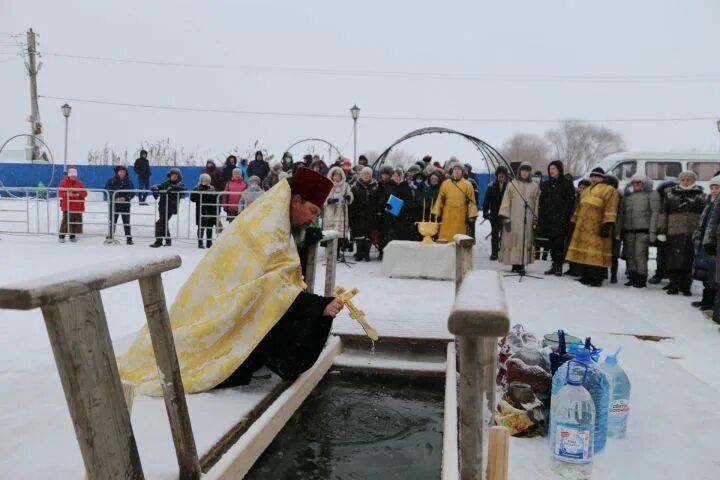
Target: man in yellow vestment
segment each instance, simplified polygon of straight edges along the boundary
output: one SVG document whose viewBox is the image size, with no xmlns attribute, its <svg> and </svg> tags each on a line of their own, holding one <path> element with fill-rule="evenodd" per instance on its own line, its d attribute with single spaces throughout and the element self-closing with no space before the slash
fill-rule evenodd
<svg viewBox="0 0 720 480">
<path fill-rule="evenodd" d="M 253 373 L 264 365 L 284 379 L 292 380 L 313 365 L 322 350 L 329 334 L 333 318 L 344 308 L 340 298 L 323 297 L 305 292 L 301 263 L 296 241 L 319 214 L 333 186 L 330 180 L 308 169 L 300 168 L 292 179 L 281 181 L 242 212 L 207 253 L 181 288 L 169 311 L 184 387 L 188 393 L 203 392 L 218 386 L 244 385 L 250 382 Z M 139 395 L 162 395 L 159 376 L 147 327 L 144 326 L 127 352 L 117 359 L 122 378 L 134 384 Z"/>
<path fill-rule="evenodd" d="M 442 183 L 432 214 L 441 218 L 442 222 L 439 233 L 439 239 L 451 242 L 456 234 L 468 234 L 467 224 L 469 219 L 478 217 L 478 209 L 472 184 L 463 178 L 464 168 L 459 162 L 452 167 L 452 178 L 446 180 Z"/>
</svg>

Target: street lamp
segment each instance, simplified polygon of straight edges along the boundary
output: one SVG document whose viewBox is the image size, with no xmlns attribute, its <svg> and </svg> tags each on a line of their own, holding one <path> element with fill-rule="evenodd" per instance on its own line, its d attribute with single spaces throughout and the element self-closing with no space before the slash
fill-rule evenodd
<svg viewBox="0 0 720 480">
<path fill-rule="evenodd" d="M 353 149 L 354 157 L 354 163 L 357 164 L 357 122 L 360 113 L 360 109 L 357 105 L 353 105 L 353 106 L 350 110 L 352 118 L 354 122 L 354 151 Z"/>
<path fill-rule="evenodd" d="M 64 157 L 63 172 L 66 173 L 67 171 L 67 161 L 68 139 L 68 124 L 70 113 L 71 115 L 72 108 L 69 104 L 65 103 L 61 108 L 63 115 L 65 118 L 65 138 L 64 153 Z"/>
</svg>

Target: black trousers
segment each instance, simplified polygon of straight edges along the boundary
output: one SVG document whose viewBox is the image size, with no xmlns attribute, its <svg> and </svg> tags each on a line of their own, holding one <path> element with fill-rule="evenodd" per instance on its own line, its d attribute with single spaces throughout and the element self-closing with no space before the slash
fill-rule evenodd
<svg viewBox="0 0 720 480">
<path fill-rule="evenodd" d="M 130 213 L 120 213 L 114 212 L 112 220 L 112 231 L 114 236 L 118 217 L 122 217 L 122 221 L 125 235 L 127 237 L 131 237 L 130 217 Z"/>
<path fill-rule="evenodd" d="M 565 260 L 565 249 L 566 235 L 562 235 L 549 237 L 546 245 L 549 246 L 550 253 L 553 263 L 559 264 L 563 264 Z"/>
<path fill-rule="evenodd" d="M 208 240 L 212 240 L 212 227 L 198 227 L 197 232 L 197 236 L 200 241 L 203 237 L 203 232 Z"/>
<path fill-rule="evenodd" d="M 499 251 L 501 241 L 502 231 L 502 223 L 498 220 L 490 220 L 491 226 L 491 246 L 493 255 L 497 255 Z"/>
<path fill-rule="evenodd" d="M 252 374 L 264 365 L 285 380 L 292 381 L 312 366 L 320 355 L 329 335 L 332 324 L 332 318 L 322 316 L 324 309 L 334 298 L 324 297 L 302 291 L 291 306 L 250 355 L 228 378 L 215 388 L 221 388 L 247 385 L 252 379 Z"/>
<path fill-rule="evenodd" d="M 174 214 L 170 213 L 165 213 L 162 209 L 159 213 L 159 217 L 155 225 L 155 235 L 157 239 L 167 238 L 168 239 L 170 238 L 169 233 L 168 224 L 170 220 Z"/>
<path fill-rule="evenodd" d="M 356 248 L 356 256 L 360 259 L 364 258 L 370 254 L 371 244 L 370 240 L 366 238 L 355 238 Z"/>
<path fill-rule="evenodd" d="M 138 185 L 138 189 L 143 190 L 148 190 L 150 189 L 149 178 L 140 178 L 139 176 Z M 139 202 L 143 203 L 145 202 L 148 195 L 147 191 L 143 192 L 139 192 L 138 195 Z"/>
</svg>

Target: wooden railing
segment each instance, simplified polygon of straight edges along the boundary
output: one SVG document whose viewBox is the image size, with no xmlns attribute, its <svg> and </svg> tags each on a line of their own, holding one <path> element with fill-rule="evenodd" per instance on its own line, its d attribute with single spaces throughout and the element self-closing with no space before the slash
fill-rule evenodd
<svg viewBox="0 0 720 480">
<path fill-rule="evenodd" d="M 448 329 L 455 336 L 458 353 L 458 387 L 459 427 L 458 440 L 460 448 L 460 477 L 464 480 L 479 480 L 483 478 L 483 458 L 486 448 L 483 443 L 495 414 L 495 386 L 498 338 L 507 335 L 510 326 L 505 299 L 505 294 L 498 272 L 481 270 L 472 272 L 472 252 L 474 240 L 466 235 L 456 235 L 454 239 L 456 246 L 456 298 L 448 320 Z"/>
<path fill-rule="evenodd" d="M 200 479 L 201 473 L 164 294 L 161 273 L 181 266 L 181 257 L 174 255 L 158 258 L 125 262 L 122 267 L 107 271 L 105 264 L 101 268 L 48 277 L 12 287 L 0 288 L 0 308 L 22 310 L 41 308 L 59 374 L 85 466 L 87 478 L 91 480 L 126 479 L 144 479 L 143 472 L 105 315 L 100 290 L 138 280 L 142 296 L 150 334 L 160 374 L 162 388 L 178 462 L 180 480 Z"/>
</svg>

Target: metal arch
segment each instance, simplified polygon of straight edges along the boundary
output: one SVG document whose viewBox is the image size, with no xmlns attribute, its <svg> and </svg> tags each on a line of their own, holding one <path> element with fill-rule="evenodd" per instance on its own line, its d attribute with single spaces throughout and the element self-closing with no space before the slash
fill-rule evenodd
<svg viewBox="0 0 720 480">
<path fill-rule="evenodd" d="M 384 151 L 380 155 L 373 164 L 372 168 L 377 171 L 384 163 L 387 157 L 396 146 L 412 138 L 423 135 L 432 134 L 448 134 L 461 136 L 473 144 L 481 154 L 490 174 L 500 165 L 505 165 L 512 176 L 512 169 L 499 151 L 486 142 L 469 134 L 442 127 L 426 127 L 411 132 L 400 138 Z"/>
<path fill-rule="evenodd" d="M 25 133 L 12 136 L 5 141 L 0 147 L 0 154 L 4 150 L 7 145 L 13 140 L 20 137 L 29 137 L 33 138 L 41 143 L 47 150 L 49 154 L 50 158 L 50 162 L 52 167 L 50 180 L 48 181 L 47 186 L 50 187 L 55 176 L 55 170 L 56 166 L 54 161 L 54 157 L 51 150 L 47 144 L 38 136 L 33 134 L 23 134 Z M 0 178 L 0 188 L 7 189 L 7 187 L 3 183 Z M 8 190 L 8 195 L 18 198 Z"/>
<path fill-rule="evenodd" d="M 292 148 L 302 143 L 309 142 L 319 142 L 323 143 L 329 147 L 330 147 L 331 151 L 334 149 L 340 157 L 344 157 L 343 155 L 335 145 L 328 141 L 320 138 L 307 138 L 298 141 L 294 143 L 284 151 L 286 152 L 290 152 Z M 332 161 L 329 158 L 328 161 Z"/>
</svg>

